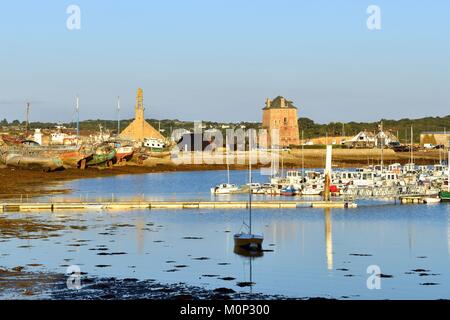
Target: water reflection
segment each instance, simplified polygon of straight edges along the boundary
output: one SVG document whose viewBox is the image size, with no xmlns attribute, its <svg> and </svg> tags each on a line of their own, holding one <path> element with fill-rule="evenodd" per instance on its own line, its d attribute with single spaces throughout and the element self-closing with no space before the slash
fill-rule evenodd
<svg viewBox="0 0 450 320">
<path fill-rule="evenodd" d="M 234 253 L 243 258 L 244 270 L 245 275 L 244 277 L 244 281 L 237 284 L 241 287 L 249 287 L 249 293 L 252 294 L 253 292 L 253 287 L 256 283 L 253 280 L 253 260 L 257 258 L 260 258 L 264 256 L 264 252 L 261 250 L 246 250 L 242 248 L 238 247 L 234 247 Z M 248 281 L 246 280 L 247 272 L 246 268 L 246 264 L 248 264 Z"/>
<path fill-rule="evenodd" d="M 447 217 L 447 236 L 448 248 L 448 252 L 450 256 L 450 212 L 449 210 Z"/>
<path fill-rule="evenodd" d="M 325 219 L 325 234 L 326 252 L 327 266 L 328 270 L 333 270 L 333 247 L 332 230 L 332 226 L 331 209 L 330 208 L 326 208 L 324 209 Z"/>
<path fill-rule="evenodd" d="M 139 217 L 136 221 L 135 225 L 136 229 L 136 234 L 137 250 L 138 254 L 142 255 L 144 253 L 145 239 L 145 234 L 144 230 L 146 226 L 146 225 L 145 221 L 143 217 Z"/>
</svg>

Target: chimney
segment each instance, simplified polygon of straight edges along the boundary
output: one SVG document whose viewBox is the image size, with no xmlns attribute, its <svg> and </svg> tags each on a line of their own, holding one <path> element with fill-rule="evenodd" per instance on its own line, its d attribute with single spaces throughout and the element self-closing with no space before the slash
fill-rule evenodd
<svg viewBox="0 0 450 320">
<path fill-rule="evenodd" d="M 270 108 L 271 106 L 272 101 L 268 98 L 266 100 L 266 108 Z"/>
<path fill-rule="evenodd" d="M 280 106 L 281 108 L 285 108 L 286 107 L 286 103 L 284 102 L 286 102 L 284 97 L 281 97 L 280 102 Z"/>
</svg>

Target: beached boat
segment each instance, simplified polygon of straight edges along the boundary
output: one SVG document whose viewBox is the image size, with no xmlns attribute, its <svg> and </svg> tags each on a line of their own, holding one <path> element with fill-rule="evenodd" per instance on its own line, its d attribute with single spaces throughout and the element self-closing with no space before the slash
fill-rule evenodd
<svg viewBox="0 0 450 320">
<path fill-rule="evenodd" d="M 111 165 L 114 158 L 116 154 L 115 150 L 108 147 L 101 147 L 97 148 L 96 152 L 93 154 L 92 159 L 89 160 L 86 165 L 89 166 L 94 166 L 98 165 L 105 164 Z"/>
<path fill-rule="evenodd" d="M 12 145 L 20 145 L 22 144 L 24 140 L 23 138 L 7 135 L 2 135 L 1 137 L 3 142 L 7 145 L 11 146 Z"/>
<path fill-rule="evenodd" d="M 450 202 L 450 192 L 446 191 L 441 191 L 439 194 L 439 198 L 444 202 Z"/>
<path fill-rule="evenodd" d="M 133 156 L 134 152 L 134 148 L 129 146 L 127 147 L 122 146 L 116 148 L 116 156 L 115 154 L 116 162 L 118 163 L 130 160 Z"/>
<path fill-rule="evenodd" d="M 73 151 L 68 151 L 60 153 L 59 156 L 65 166 L 73 167 L 84 168 L 89 161 L 93 159 L 93 153 L 80 148 L 79 150 Z"/>
<path fill-rule="evenodd" d="M 40 169 L 46 171 L 55 171 L 63 168 L 63 162 L 58 158 L 54 157 L 32 156 L 23 155 L 17 154 L 10 154 L 5 157 L 5 161 L 4 161 L 7 166 L 17 167 L 29 169 Z"/>
</svg>

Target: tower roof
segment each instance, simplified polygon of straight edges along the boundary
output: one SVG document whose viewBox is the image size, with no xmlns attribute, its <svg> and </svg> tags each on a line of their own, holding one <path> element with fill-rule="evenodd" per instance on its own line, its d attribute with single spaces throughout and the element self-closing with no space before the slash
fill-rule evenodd
<svg viewBox="0 0 450 320">
<path fill-rule="evenodd" d="M 288 100 L 281 96 L 277 96 L 274 100 L 267 99 L 265 108 L 264 109 L 264 110 L 271 109 L 297 109 L 293 104 L 293 102 L 289 100 Z"/>
</svg>

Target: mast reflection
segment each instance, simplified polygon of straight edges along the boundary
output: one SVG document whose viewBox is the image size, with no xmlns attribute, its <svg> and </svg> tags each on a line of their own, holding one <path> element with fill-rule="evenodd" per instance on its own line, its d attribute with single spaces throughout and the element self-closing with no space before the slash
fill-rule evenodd
<svg viewBox="0 0 450 320">
<path fill-rule="evenodd" d="M 325 232 L 326 252 L 327 266 L 328 270 L 333 270 L 333 248 L 332 229 L 331 208 L 326 208 L 324 209 L 325 217 Z"/>
</svg>

